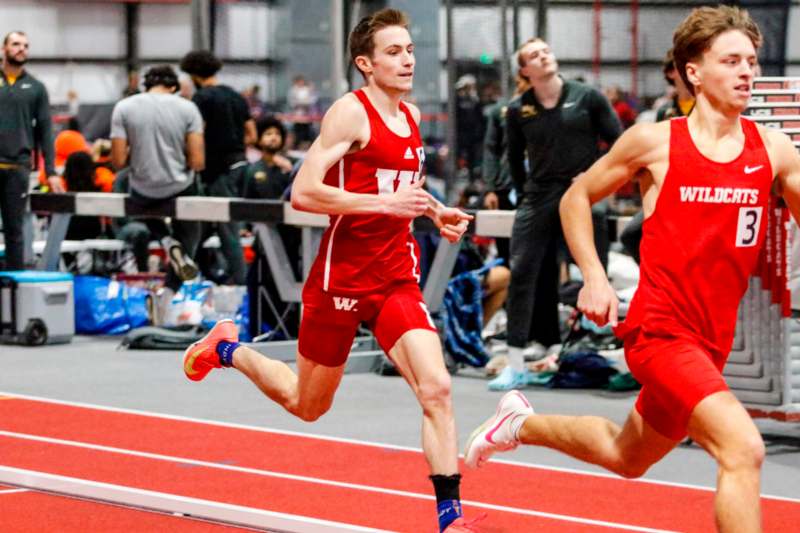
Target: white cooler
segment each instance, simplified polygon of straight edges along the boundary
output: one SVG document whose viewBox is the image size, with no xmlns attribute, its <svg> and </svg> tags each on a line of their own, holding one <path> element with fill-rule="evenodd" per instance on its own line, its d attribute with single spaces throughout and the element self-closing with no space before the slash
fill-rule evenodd
<svg viewBox="0 0 800 533">
<path fill-rule="evenodd" d="M 75 331 L 73 284 L 73 274 L 58 272 L 30 271 L 0 271 L 0 342 L 22 344 L 34 346 L 46 344 L 70 343 Z"/>
</svg>

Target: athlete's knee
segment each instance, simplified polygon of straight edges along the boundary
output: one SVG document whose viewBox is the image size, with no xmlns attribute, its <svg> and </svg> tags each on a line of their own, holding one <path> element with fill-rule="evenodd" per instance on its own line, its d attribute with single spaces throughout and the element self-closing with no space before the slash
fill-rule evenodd
<svg viewBox="0 0 800 533">
<path fill-rule="evenodd" d="M 420 380 L 417 393 L 418 400 L 425 411 L 434 411 L 449 410 L 451 407 L 451 379 L 449 374 L 445 370 Z"/>
<path fill-rule="evenodd" d="M 300 407 L 298 406 L 293 412 L 297 417 L 306 422 L 315 422 L 330 410 L 330 406 L 308 406 Z"/>
<path fill-rule="evenodd" d="M 717 460 L 719 464 L 723 469 L 731 471 L 752 470 L 759 471 L 765 459 L 766 453 L 765 446 L 760 434 L 756 432 L 728 442 L 723 445 L 719 450 Z"/>
<path fill-rule="evenodd" d="M 642 477 L 649 469 L 651 465 L 644 463 L 628 460 L 620 460 L 613 469 L 615 473 L 626 479 L 636 479 Z"/>
<path fill-rule="evenodd" d="M 286 409 L 292 414 L 298 418 L 306 422 L 313 422 L 317 420 L 330 410 L 332 404 L 332 400 L 309 403 L 303 402 L 298 397 L 295 401 L 284 404 Z"/>
</svg>

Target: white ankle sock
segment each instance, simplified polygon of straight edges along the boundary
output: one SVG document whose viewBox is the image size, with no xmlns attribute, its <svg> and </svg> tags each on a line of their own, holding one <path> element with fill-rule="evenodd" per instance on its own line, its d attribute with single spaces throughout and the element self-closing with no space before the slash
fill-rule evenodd
<svg viewBox="0 0 800 533">
<path fill-rule="evenodd" d="M 524 361 L 523 348 L 509 346 L 508 349 L 509 366 L 518 372 L 522 372 L 524 369 Z"/>
<path fill-rule="evenodd" d="M 512 417 L 509 424 L 510 431 L 512 439 L 516 442 L 520 442 L 519 439 L 519 431 L 522 426 L 529 415 L 524 413 L 519 413 Z"/>
</svg>

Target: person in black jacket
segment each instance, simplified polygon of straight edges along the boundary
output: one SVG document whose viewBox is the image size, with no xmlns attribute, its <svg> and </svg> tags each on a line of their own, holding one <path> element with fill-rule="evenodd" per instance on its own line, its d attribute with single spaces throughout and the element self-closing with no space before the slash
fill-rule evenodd
<svg viewBox="0 0 800 533">
<path fill-rule="evenodd" d="M 38 149 L 43 154 L 48 182 L 53 192 L 64 192 L 63 184 L 55 172 L 53 138 L 48 95 L 45 86 L 26 71 L 24 66 L 28 59 L 29 40 L 23 31 L 12 31 L 6 35 L 3 41 L 3 67 L 0 73 L 0 213 L 2 217 L 5 245 L 5 268 L 12 270 L 23 269 L 23 222 L 29 183 L 29 175 L 35 158 L 34 154 Z"/>
<path fill-rule="evenodd" d="M 524 365 L 523 350 L 530 339 L 547 346 L 561 342 L 558 313 L 558 251 L 563 242 L 558 208 L 560 200 L 575 176 L 589 168 L 600 156 L 600 141 L 612 145 L 622 131 L 615 112 L 606 98 L 597 90 L 586 84 L 564 80 L 559 74 L 558 64 L 548 44 L 539 38 L 524 42 L 518 50 L 517 58 L 521 74 L 532 87 L 509 104 L 506 117 L 509 169 L 519 198 L 512 232 L 510 253 L 511 279 L 508 306 L 508 326 L 509 366 L 488 386 L 492 390 L 507 390 L 526 386 L 528 377 Z M 605 216 L 595 221 L 598 237 L 604 234 Z M 607 249 L 607 243 L 597 247 Z"/>
</svg>

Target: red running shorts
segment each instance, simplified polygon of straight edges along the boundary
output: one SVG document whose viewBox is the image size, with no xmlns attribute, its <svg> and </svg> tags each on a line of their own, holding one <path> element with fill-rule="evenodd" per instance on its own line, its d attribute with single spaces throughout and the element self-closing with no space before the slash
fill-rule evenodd
<svg viewBox="0 0 800 533">
<path fill-rule="evenodd" d="M 400 337 L 407 331 L 418 329 L 437 331 L 424 302 L 419 286 L 413 282 L 406 282 L 389 287 L 381 293 L 358 296 L 349 296 L 323 291 L 320 283 L 310 277 L 303 290 L 303 314 L 300 327 L 298 350 L 304 357 L 324 366 L 335 367 L 344 364 L 350 352 L 359 324 L 364 321 L 375 336 L 382 349 L 388 354 Z"/>
<path fill-rule="evenodd" d="M 682 337 L 658 337 L 646 334 L 639 329 L 626 337 L 625 342 L 626 361 L 632 374 L 642 386 L 635 407 L 646 422 L 662 435 L 678 442 L 686 436 L 690 416 L 700 401 L 717 392 L 730 390 L 721 375 L 727 356 L 713 355 L 696 341 Z"/>
</svg>

